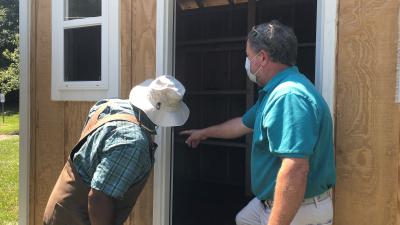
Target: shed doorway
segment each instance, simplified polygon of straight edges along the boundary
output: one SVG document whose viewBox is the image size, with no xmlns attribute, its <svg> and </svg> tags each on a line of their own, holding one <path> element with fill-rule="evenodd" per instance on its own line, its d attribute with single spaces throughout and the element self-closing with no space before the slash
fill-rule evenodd
<svg viewBox="0 0 400 225">
<path fill-rule="evenodd" d="M 248 30 L 256 24 L 276 19 L 292 27 L 296 34 L 299 42 L 298 57 L 298 66 L 301 71 L 309 76 L 310 81 L 315 81 L 315 68 L 317 0 L 249 0 L 180 0 L 176 1 L 175 33 L 176 40 L 175 49 L 175 73 L 177 77 L 185 86 L 187 90 L 185 100 L 191 111 L 190 118 L 184 127 L 174 129 L 173 147 L 172 186 L 171 207 L 172 225 L 233 225 L 236 213 L 253 197 L 250 190 L 249 159 L 251 136 L 230 140 L 211 139 L 204 141 L 195 149 L 188 148 L 184 142 L 185 137 L 179 135 L 180 131 L 186 129 L 200 128 L 219 123 L 234 117 L 240 116 L 257 100 L 257 87 L 248 80 L 244 68 L 245 56 L 245 43 Z"/>
</svg>

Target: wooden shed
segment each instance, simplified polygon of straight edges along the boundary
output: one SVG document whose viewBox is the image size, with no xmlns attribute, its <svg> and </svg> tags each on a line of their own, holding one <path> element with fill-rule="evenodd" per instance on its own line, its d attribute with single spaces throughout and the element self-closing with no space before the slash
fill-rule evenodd
<svg viewBox="0 0 400 225">
<path fill-rule="evenodd" d="M 197 128 L 220 122 L 230 117 L 242 115 L 255 101 L 257 89 L 246 77 L 244 67 L 246 33 L 256 24 L 277 19 L 293 28 L 299 40 L 298 66 L 316 86 L 326 99 L 334 115 L 336 163 L 338 176 L 334 197 L 334 225 L 400 225 L 400 109 L 400 78 L 397 74 L 399 37 L 399 0 L 114 0 L 20 0 L 21 61 L 21 105 L 20 192 L 19 201 L 20 224 L 42 225 L 42 217 L 47 199 L 72 147 L 77 140 L 89 108 L 97 99 L 114 97 L 127 98 L 131 88 L 145 79 L 164 74 L 174 74 L 187 88 L 186 100 L 191 110 L 191 117 L 184 127 L 159 130 L 157 141 L 161 147 L 157 150 L 155 168 L 127 224 L 144 225 L 233 225 L 235 213 L 251 198 L 248 163 L 250 137 L 227 141 L 215 139 L 207 140 L 196 150 L 187 148 L 178 132 L 185 128 Z"/>
</svg>

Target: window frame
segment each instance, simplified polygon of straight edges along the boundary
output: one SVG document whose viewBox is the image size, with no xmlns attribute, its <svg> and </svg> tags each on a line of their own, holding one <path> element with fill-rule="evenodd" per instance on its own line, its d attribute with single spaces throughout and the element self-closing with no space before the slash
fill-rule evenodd
<svg viewBox="0 0 400 225">
<path fill-rule="evenodd" d="M 119 1 L 115 1 L 101 0 L 101 16 L 97 17 L 91 17 L 69 20 L 64 20 L 64 9 L 65 5 L 63 0 L 52 0 L 52 70 L 51 99 L 57 101 L 95 101 L 102 98 L 110 98 L 119 97 L 120 63 L 120 40 L 119 17 Z M 65 29 L 70 29 L 97 26 L 101 26 L 101 81 L 64 81 L 64 49 Z"/>
</svg>

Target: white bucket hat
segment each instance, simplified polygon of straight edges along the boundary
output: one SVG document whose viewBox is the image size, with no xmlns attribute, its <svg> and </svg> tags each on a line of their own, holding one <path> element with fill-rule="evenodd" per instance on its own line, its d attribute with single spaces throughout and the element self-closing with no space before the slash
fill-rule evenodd
<svg viewBox="0 0 400 225">
<path fill-rule="evenodd" d="M 181 126 L 187 121 L 190 112 L 186 104 L 182 100 L 185 92 L 185 88 L 180 82 L 170 75 L 163 75 L 153 80 L 151 79 L 147 80 L 136 86 L 131 91 L 129 97 L 129 101 L 135 106 L 144 111 L 150 120 L 155 124 L 162 127 Z"/>
</svg>

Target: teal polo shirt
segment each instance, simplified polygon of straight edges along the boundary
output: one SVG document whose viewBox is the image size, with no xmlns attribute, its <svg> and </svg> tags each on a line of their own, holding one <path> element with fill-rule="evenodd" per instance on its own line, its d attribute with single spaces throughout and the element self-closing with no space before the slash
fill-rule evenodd
<svg viewBox="0 0 400 225">
<path fill-rule="evenodd" d="M 253 107 L 247 111 L 242 118 L 243 124 L 253 130 L 253 136 L 251 156 L 251 172 L 252 190 L 258 199 L 265 200 L 273 199 L 277 175 L 281 166 L 282 158 L 307 158 L 310 166 L 305 194 L 305 198 L 313 197 L 326 191 L 335 184 L 336 179 L 333 144 L 333 127 L 329 107 L 310 81 L 294 66 L 287 68 L 274 76 L 259 92 L 259 98 Z"/>
</svg>

